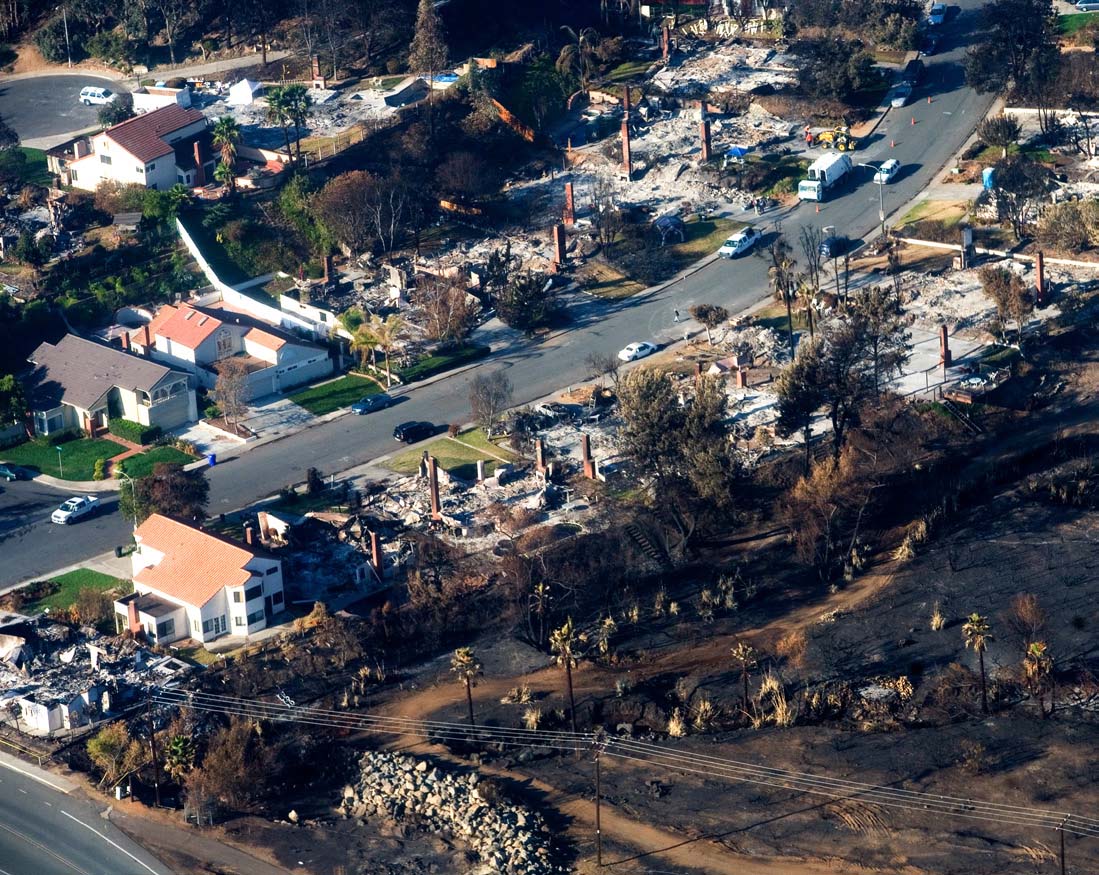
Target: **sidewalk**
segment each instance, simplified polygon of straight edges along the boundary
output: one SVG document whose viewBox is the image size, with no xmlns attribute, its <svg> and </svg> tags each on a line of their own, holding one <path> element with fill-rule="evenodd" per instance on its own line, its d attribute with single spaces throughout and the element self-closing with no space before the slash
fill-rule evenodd
<svg viewBox="0 0 1099 875">
<path fill-rule="evenodd" d="M 136 82 L 146 78 L 166 79 L 176 77 L 195 77 L 229 71 L 239 68 L 262 64 L 262 54 L 256 53 L 217 61 L 173 67 L 163 66 L 153 67 L 147 74 L 128 80 Z M 290 56 L 290 52 L 285 50 L 272 50 L 267 53 L 268 63 L 276 62 Z"/>
<path fill-rule="evenodd" d="M 89 494 L 118 492 L 120 487 L 119 482 L 113 479 L 106 479 L 102 481 L 70 481 L 43 474 L 37 474 L 32 478 L 33 482 L 51 487 L 72 494 Z"/>
</svg>

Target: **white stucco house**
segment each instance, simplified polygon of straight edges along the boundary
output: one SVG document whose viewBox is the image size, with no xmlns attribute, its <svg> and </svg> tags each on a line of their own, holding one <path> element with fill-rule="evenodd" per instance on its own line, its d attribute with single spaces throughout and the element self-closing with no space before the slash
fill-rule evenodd
<svg viewBox="0 0 1099 875">
<path fill-rule="evenodd" d="M 134 351 L 170 366 L 187 370 L 194 374 L 202 386 L 215 387 L 219 364 L 229 359 L 243 360 L 248 367 L 249 399 L 278 393 L 329 375 L 334 367 L 327 349 L 250 315 L 219 304 L 200 306 L 187 303 L 162 306 L 148 324 L 129 333 L 125 342 Z"/>
<path fill-rule="evenodd" d="M 144 521 L 134 532 L 136 548 L 131 557 L 134 592 L 114 602 L 118 629 L 144 634 L 150 642 L 161 645 L 188 638 L 205 645 L 226 635 L 245 639 L 266 628 L 285 608 L 282 563 L 265 552 L 204 531 L 192 525 L 156 513 Z"/>
<path fill-rule="evenodd" d="M 142 114 L 87 137 L 80 137 L 47 152 L 47 160 L 51 171 L 60 175 L 63 182 L 83 190 L 95 191 L 102 182 L 141 185 L 150 189 L 166 190 L 178 183 L 190 186 L 202 186 L 211 181 L 217 161 L 213 149 L 207 120 L 203 112 L 174 103 Z"/>
</svg>

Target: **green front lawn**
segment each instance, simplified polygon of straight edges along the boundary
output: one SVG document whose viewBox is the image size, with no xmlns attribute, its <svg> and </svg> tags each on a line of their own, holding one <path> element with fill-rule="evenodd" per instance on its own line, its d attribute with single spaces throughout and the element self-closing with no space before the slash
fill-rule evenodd
<svg viewBox="0 0 1099 875">
<path fill-rule="evenodd" d="M 675 265 L 675 272 L 684 269 L 704 257 L 714 254 L 731 234 L 743 227 L 744 223 L 734 220 L 717 218 L 688 221 L 685 225 L 685 238 L 683 242 L 673 244 L 668 247 Z"/>
<path fill-rule="evenodd" d="M 379 384 L 369 379 L 351 375 L 347 375 L 331 381 L 313 386 L 289 396 L 289 400 L 318 416 L 327 414 L 339 409 L 347 407 L 364 397 L 383 391 Z"/>
<path fill-rule="evenodd" d="M 470 363 L 487 356 L 491 349 L 487 346 L 466 345 L 461 347 L 432 355 L 424 358 L 412 365 L 397 372 L 402 382 L 407 383 L 425 379 L 429 377 Z"/>
<path fill-rule="evenodd" d="M 16 149 L 0 152 L 0 169 L 15 174 L 21 184 L 27 184 L 41 186 L 49 186 L 53 184 L 53 175 L 48 171 L 46 155 L 43 150 L 26 147 L 20 147 Z"/>
<path fill-rule="evenodd" d="M 493 446 L 491 455 L 466 442 L 443 437 L 426 446 L 427 452 L 436 458 L 440 467 L 460 478 L 471 481 L 476 478 L 476 464 L 478 460 L 485 460 L 486 476 L 491 476 L 500 462 L 495 456 L 511 457 L 510 453 Z M 418 448 L 406 451 L 385 462 L 385 466 L 398 473 L 408 475 L 417 473 L 424 448 Z M 471 436 L 470 441 L 475 444 L 479 439 Z M 484 443 L 485 439 L 482 433 L 479 440 Z"/>
<path fill-rule="evenodd" d="M 508 460 L 513 460 L 517 458 L 514 452 L 509 449 L 500 446 L 486 436 L 484 430 L 478 427 L 463 432 L 457 436 L 457 440 L 472 447 Z"/>
<path fill-rule="evenodd" d="M 111 440 L 82 438 L 61 444 L 61 466 L 59 467 L 57 447 L 35 441 L 31 441 L 0 451 L 0 459 L 48 475 L 74 481 L 92 481 L 96 459 L 109 459 L 124 452 L 127 448 Z"/>
<path fill-rule="evenodd" d="M 1095 21 L 1099 22 L 1099 17 L 1092 13 L 1079 13 L 1075 14 L 1062 15 L 1058 17 L 1058 30 L 1063 35 L 1070 35 L 1074 34 L 1087 26 L 1090 22 Z"/>
<path fill-rule="evenodd" d="M 125 459 L 123 463 L 126 474 L 134 478 L 141 478 L 151 474 L 155 465 L 162 463 L 175 463 L 183 465 L 196 461 L 196 457 L 184 453 L 172 447 L 163 446 L 152 449 L 147 452 Z"/>
<path fill-rule="evenodd" d="M 132 582 L 120 579 L 89 569 L 77 569 L 54 578 L 46 584 L 50 592 L 25 605 L 24 610 L 28 613 L 38 613 L 48 609 L 52 612 L 68 609 L 74 605 L 79 591 L 88 588 L 103 592 L 112 592 L 119 597 L 133 591 Z"/>
</svg>

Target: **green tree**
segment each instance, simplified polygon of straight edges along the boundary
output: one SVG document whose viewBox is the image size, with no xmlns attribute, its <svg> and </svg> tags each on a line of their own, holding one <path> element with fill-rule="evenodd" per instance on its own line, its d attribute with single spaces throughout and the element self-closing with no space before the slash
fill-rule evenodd
<svg viewBox="0 0 1099 875">
<path fill-rule="evenodd" d="M 701 304 L 690 307 L 690 313 L 693 318 L 705 327 L 708 344 L 712 344 L 712 331 L 729 319 L 729 313 L 727 309 L 719 305 L 709 304 Z"/>
<path fill-rule="evenodd" d="M 456 649 L 451 659 L 450 668 L 457 678 L 464 686 L 467 702 L 469 722 L 471 727 L 475 726 L 474 709 L 472 695 L 472 689 L 475 679 L 482 674 L 482 666 L 477 660 L 473 651 L 469 646 Z"/>
<path fill-rule="evenodd" d="M 11 374 L 0 376 L 0 423 L 4 424 L 17 423 L 22 423 L 28 411 L 28 407 L 22 383 Z"/>
<path fill-rule="evenodd" d="M 910 356 L 911 346 L 911 334 L 908 329 L 909 320 L 903 312 L 900 294 L 894 285 L 868 287 L 859 291 L 854 295 L 851 317 L 857 332 L 861 335 L 866 346 L 875 392 L 880 395 L 882 390 L 882 381 L 887 381 L 900 374 Z"/>
<path fill-rule="evenodd" d="M 832 425 L 833 457 L 838 460 L 850 427 L 859 423 L 862 410 L 875 393 L 874 377 L 867 337 L 854 319 L 829 326 L 823 334 L 820 350 L 819 385 L 822 399 Z"/>
<path fill-rule="evenodd" d="M 766 256 L 769 260 L 768 274 L 770 283 L 775 299 L 783 304 L 786 310 L 789 352 L 792 360 L 795 352 L 795 347 L 792 314 L 792 307 L 796 296 L 797 282 L 796 262 L 791 248 L 782 234 L 777 234 L 768 247 Z"/>
<path fill-rule="evenodd" d="M 427 73 L 429 108 L 433 102 L 434 80 L 435 75 L 445 69 L 449 53 L 442 21 L 435 7 L 434 0 L 419 0 L 413 38 L 409 48 L 409 65 L 414 73 Z"/>
<path fill-rule="evenodd" d="M 875 71 L 873 58 L 859 43 L 845 39 L 826 36 L 799 40 L 793 47 L 799 58 L 798 73 L 800 89 L 809 97 L 828 98 L 848 102 L 859 92 L 871 87 L 878 79 L 879 74 Z"/>
<path fill-rule="evenodd" d="M 369 318 L 361 325 L 356 333 L 359 351 L 371 345 L 382 350 L 384 354 L 387 383 L 387 387 L 392 385 L 392 378 L 390 364 L 390 357 L 392 350 L 404 334 L 406 330 L 405 321 L 397 314 L 391 314 L 384 319 L 376 314 L 371 314 Z"/>
<path fill-rule="evenodd" d="M 1010 156 L 997 162 L 994 168 L 992 193 L 1000 220 L 1008 222 L 1016 239 L 1021 241 L 1029 226 L 1038 204 L 1047 200 L 1048 194 L 1056 185 L 1052 171 L 1042 165 L 1023 156 Z"/>
<path fill-rule="evenodd" d="M 1019 342 L 1022 342 L 1022 331 L 1028 315 L 1033 311 L 1034 303 L 1029 289 L 1020 276 L 1003 268 L 991 266 L 981 268 L 978 275 L 984 292 L 996 305 L 998 316 L 1006 336 L 1006 324 L 1012 320 L 1016 322 Z"/>
<path fill-rule="evenodd" d="M 979 660 L 982 711 L 985 715 L 989 713 L 985 659 L 984 655 L 988 645 L 994 640 L 987 618 L 975 612 L 970 615 L 962 627 L 963 638 L 966 647 L 972 649 L 977 653 Z"/>
<path fill-rule="evenodd" d="M 102 773 L 100 786 L 117 784 L 121 779 L 143 765 L 147 760 L 144 747 L 139 741 L 131 737 L 124 722 L 116 722 L 105 726 L 87 742 L 86 748 L 90 759 Z"/>
<path fill-rule="evenodd" d="M 1046 643 L 1039 641 L 1033 641 L 1028 644 L 1022 662 L 1024 684 L 1031 694 L 1037 696 L 1040 712 L 1044 720 L 1053 713 L 1054 706 L 1051 693 L 1051 704 L 1048 714 L 1045 708 L 1044 701 L 1045 690 L 1052 677 L 1053 665 Z"/>
<path fill-rule="evenodd" d="M 1017 143 L 1021 135 L 1021 125 L 1015 116 L 1003 113 L 983 120 L 978 126 L 976 132 L 979 140 L 989 146 L 1002 148 L 1002 157 L 1007 157 L 1007 149 Z"/>
<path fill-rule="evenodd" d="M 788 436 L 799 431 L 803 433 L 805 452 L 804 459 L 805 473 L 808 474 L 811 466 L 811 451 L 812 417 L 823 406 L 824 398 L 820 386 L 821 382 L 819 349 L 814 343 L 800 352 L 793 362 L 780 374 L 777 384 L 778 402 L 778 417 L 776 428 L 780 436 Z"/>
<path fill-rule="evenodd" d="M 122 516 L 128 520 L 137 519 L 139 524 L 155 512 L 185 520 L 200 520 L 204 518 L 209 492 L 209 485 L 202 471 L 184 471 L 181 465 L 174 463 L 158 463 L 147 477 L 124 479 L 120 486 L 119 509 Z"/>
<path fill-rule="evenodd" d="M 596 66 L 601 36 L 594 28 L 588 27 L 578 31 L 566 26 L 560 29 L 568 36 L 570 41 L 560 50 L 555 66 L 560 74 L 579 80 L 581 87 L 587 89 Z"/>
<path fill-rule="evenodd" d="M 165 770 L 170 777 L 178 783 L 182 783 L 185 777 L 194 767 L 196 759 L 196 746 L 193 738 L 186 735 L 175 735 L 170 740 L 164 752 Z"/>
<path fill-rule="evenodd" d="M 105 127 L 110 127 L 134 117 L 133 98 L 129 93 L 118 93 L 113 101 L 102 106 L 98 112 L 98 122 Z"/>
<path fill-rule="evenodd" d="M 283 86 L 282 99 L 285 113 L 294 128 L 295 134 L 296 161 L 300 163 L 301 159 L 301 143 L 302 133 L 306 125 L 312 106 L 312 98 L 307 87 L 301 84 Z"/>
<path fill-rule="evenodd" d="M 528 332 L 547 325 L 557 312 L 558 302 L 557 293 L 551 278 L 546 275 L 529 271 L 514 274 L 506 285 L 501 288 L 495 297 L 497 314 L 502 321 L 511 327 Z"/>
<path fill-rule="evenodd" d="M 221 165 L 226 167 L 229 172 L 226 176 L 231 191 L 235 191 L 235 177 L 233 171 L 236 162 L 238 145 L 241 137 L 240 124 L 229 114 L 219 117 L 212 128 L 212 139 L 214 146 L 218 148 L 220 153 Z"/>
<path fill-rule="evenodd" d="M 286 152 L 289 159 L 293 160 L 294 154 L 290 140 L 289 130 L 292 119 L 290 101 L 286 93 L 288 86 L 273 86 L 266 89 L 267 108 L 266 115 L 268 121 L 280 126 L 283 132 Z"/>
<path fill-rule="evenodd" d="M 986 27 L 982 40 L 968 50 L 965 63 L 967 83 L 979 92 L 1004 92 L 1014 89 L 1028 96 L 1040 90 L 1054 76 L 1059 60 L 1057 15 L 1050 0 L 993 0 L 983 7 L 982 14 Z"/>
</svg>

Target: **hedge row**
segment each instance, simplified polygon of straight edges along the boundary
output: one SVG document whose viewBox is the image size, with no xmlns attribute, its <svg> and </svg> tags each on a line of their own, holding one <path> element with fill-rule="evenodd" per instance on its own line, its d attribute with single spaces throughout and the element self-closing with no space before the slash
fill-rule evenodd
<svg viewBox="0 0 1099 875">
<path fill-rule="evenodd" d="M 145 426 L 129 420 L 118 418 L 112 418 L 109 422 L 108 428 L 109 432 L 133 443 L 143 446 L 153 443 L 162 435 L 162 429 L 158 426 Z"/>
</svg>

